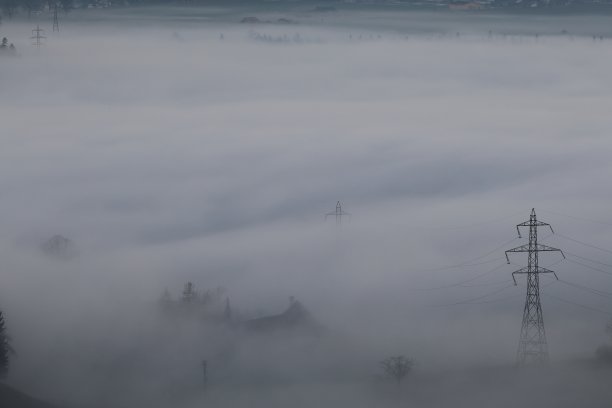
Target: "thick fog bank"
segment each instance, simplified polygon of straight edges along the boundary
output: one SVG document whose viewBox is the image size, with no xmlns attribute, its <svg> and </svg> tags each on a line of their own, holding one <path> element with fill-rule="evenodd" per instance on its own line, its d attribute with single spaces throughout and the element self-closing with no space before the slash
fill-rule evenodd
<svg viewBox="0 0 612 408">
<path fill-rule="evenodd" d="M 38 49 L 29 43 L 34 21 L 3 21 L 0 33 L 16 45 L 18 56 L 0 56 L 0 302 L 17 356 L 12 357 L 9 383 L 40 396 L 73 406 L 324 406 L 504 406 L 530 395 L 544 406 L 605 406 L 610 372 L 595 354 L 597 347 L 611 342 L 604 330 L 610 316 L 612 285 L 610 190 L 612 41 L 603 27 L 612 27 L 606 17 L 547 18 L 540 24 L 497 16 L 497 26 L 467 23 L 474 17 L 343 13 L 322 19 L 295 12 L 293 24 L 279 24 L 282 13 L 257 14 L 268 23 L 240 24 L 243 12 L 199 11 L 210 18 L 183 23 L 131 12 L 81 12 L 63 17 L 59 34 L 41 17 L 46 38 Z M 526 243 L 527 230 L 519 240 L 515 225 L 527 220 L 534 206 L 540 219 L 553 225 L 556 234 L 540 229 L 540 242 L 566 251 L 566 261 L 557 253 L 541 254 L 540 265 L 554 269 L 561 281 L 548 274 L 541 279 L 543 309 L 553 367 L 546 373 L 525 377 L 512 370 L 525 298 L 524 276 L 513 286 L 511 272 L 526 265 L 526 254 L 514 254 L 508 266 L 503 251 Z M 417 362 L 401 387 L 381 379 L 381 359 L 402 354 Z M 185 306 L 185 283 L 195 284 L 194 306 Z M 349 214 L 337 225 L 333 214 L 338 199 Z M 208 386 L 203 394 L 202 360 L 207 360 Z M 418 27 L 401 30 L 401 16 Z"/>
</svg>

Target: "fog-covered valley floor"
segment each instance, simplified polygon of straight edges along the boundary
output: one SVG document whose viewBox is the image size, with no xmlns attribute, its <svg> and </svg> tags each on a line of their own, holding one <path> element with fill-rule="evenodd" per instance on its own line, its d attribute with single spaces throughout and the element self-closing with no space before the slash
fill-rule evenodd
<svg viewBox="0 0 612 408">
<path fill-rule="evenodd" d="M 304 6 L 296 9 L 162 8 L 79 10 L 60 16 L 60 33 L 53 32 L 51 15 L 3 19 L 0 34 L 16 46 L 16 56 L 0 55 L 0 301 L 13 349 L 7 385 L 65 407 L 342 407 L 347 406 L 476 407 L 506 406 L 607 407 L 612 400 L 610 359 L 595 351 L 612 342 L 605 330 L 612 313 L 612 217 L 610 213 L 612 70 L 612 18 L 605 16 L 528 16 L 348 10 L 320 14 Z M 527 220 L 534 206 L 540 219 L 553 225 L 555 234 L 542 228 L 539 241 L 565 251 L 541 255 L 540 264 L 557 272 L 540 278 L 551 365 L 543 370 L 515 370 L 514 365 L 525 297 L 525 278 L 514 287 L 511 273 L 527 264 L 524 254 L 512 255 L 508 266 L 503 251 L 526 243 L 526 232 L 518 239 L 515 225 Z M 383 378 L 380 361 L 399 354 L 416 363 L 400 386 Z M 42 47 L 32 46 L 30 37 L 37 24 L 46 30 Z M 333 213 L 339 200 L 347 214 L 338 226 Z M 240 23 L 247 16 L 258 23 Z"/>
</svg>

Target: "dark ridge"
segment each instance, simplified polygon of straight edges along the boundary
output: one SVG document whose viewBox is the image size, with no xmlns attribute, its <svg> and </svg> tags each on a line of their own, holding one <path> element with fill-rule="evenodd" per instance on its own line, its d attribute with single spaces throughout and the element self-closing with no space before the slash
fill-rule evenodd
<svg viewBox="0 0 612 408">
<path fill-rule="evenodd" d="M 7 385 L 0 383 L 0 406 L 8 408 L 62 408 L 55 405 L 50 404 L 31 397 Z"/>
</svg>

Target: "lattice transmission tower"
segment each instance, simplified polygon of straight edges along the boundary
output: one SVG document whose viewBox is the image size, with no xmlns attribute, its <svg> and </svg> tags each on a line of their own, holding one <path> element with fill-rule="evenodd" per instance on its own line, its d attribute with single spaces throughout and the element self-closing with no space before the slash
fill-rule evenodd
<svg viewBox="0 0 612 408">
<path fill-rule="evenodd" d="M 33 29 L 32 32 L 33 35 L 29 38 L 33 40 L 34 40 L 33 45 L 37 46 L 35 47 L 40 47 L 42 44 L 42 40 L 46 38 L 43 34 L 45 30 L 40 28 L 37 24 L 36 29 Z"/>
<path fill-rule="evenodd" d="M 53 32 L 59 32 L 59 26 L 58 9 L 58 5 L 56 2 L 54 7 L 53 22 Z"/>
<path fill-rule="evenodd" d="M 548 350 L 541 305 L 539 286 L 539 275 L 543 273 L 551 273 L 558 279 L 557 275 L 553 271 L 539 266 L 538 252 L 560 252 L 565 259 L 563 252 L 559 249 L 538 243 L 538 227 L 548 226 L 554 234 L 551 225 L 537 220 L 535 210 L 533 208 L 529 220 L 517 225 L 517 233 L 521 239 L 520 227 L 529 227 L 529 243 L 509 250 L 505 252 L 508 263 L 510 263 L 508 253 L 528 252 L 527 266 L 511 273 L 516 286 L 515 274 L 527 274 L 527 290 L 520 337 L 516 360 L 517 365 L 521 366 L 534 363 L 539 364 L 544 364 L 548 362 Z"/>
<path fill-rule="evenodd" d="M 339 200 L 337 203 L 335 212 L 330 212 L 325 215 L 325 219 L 326 221 L 328 216 L 335 216 L 337 226 L 340 226 L 342 221 L 342 217 L 345 216 L 351 217 L 351 214 L 342 210 L 342 206 L 340 202 Z"/>
</svg>

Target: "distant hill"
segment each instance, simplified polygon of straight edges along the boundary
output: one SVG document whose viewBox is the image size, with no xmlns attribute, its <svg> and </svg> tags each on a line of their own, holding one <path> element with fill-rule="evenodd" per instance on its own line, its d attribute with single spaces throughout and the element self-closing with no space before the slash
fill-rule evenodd
<svg viewBox="0 0 612 408">
<path fill-rule="evenodd" d="M 61 408 L 54 405 L 49 404 L 31 397 L 4 384 L 0 383 L 0 406 L 8 408 Z"/>
</svg>

